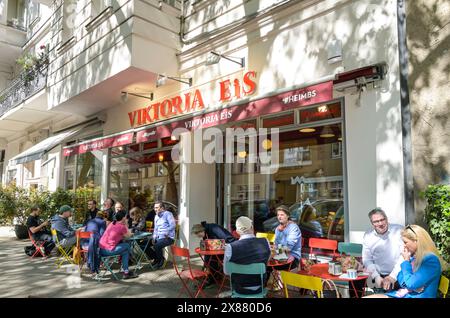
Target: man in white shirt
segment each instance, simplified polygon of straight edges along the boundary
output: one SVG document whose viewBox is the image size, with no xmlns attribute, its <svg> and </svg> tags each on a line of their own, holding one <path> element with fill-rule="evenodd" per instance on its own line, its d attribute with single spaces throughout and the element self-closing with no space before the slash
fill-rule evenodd
<svg viewBox="0 0 450 318">
<path fill-rule="evenodd" d="M 363 244 L 363 263 L 367 271 L 371 273 L 371 277 L 375 282 L 375 287 L 387 290 L 393 289 L 397 280 L 397 276 L 400 270 L 401 254 L 400 254 L 403 244 L 401 237 L 401 231 L 404 227 L 397 224 L 389 224 L 386 214 L 381 208 L 377 208 L 369 212 L 368 216 L 373 227 L 373 229 L 364 233 Z"/>
</svg>

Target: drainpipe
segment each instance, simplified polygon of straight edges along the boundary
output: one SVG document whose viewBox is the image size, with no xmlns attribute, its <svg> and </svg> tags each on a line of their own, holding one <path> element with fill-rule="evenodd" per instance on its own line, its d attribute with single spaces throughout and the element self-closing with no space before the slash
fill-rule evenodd
<svg viewBox="0 0 450 318">
<path fill-rule="evenodd" d="M 397 0 L 397 17 L 398 39 L 399 52 L 400 84 L 401 117 L 402 125 L 402 139 L 403 161 L 404 184 L 405 206 L 405 218 L 406 224 L 416 224 L 416 217 L 414 203 L 414 183 L 413 176 L 412 153 L 411 126 L 411 113 L 408 83 L 408 56 L 406 30 L 406 0 Z"/>
</svg>

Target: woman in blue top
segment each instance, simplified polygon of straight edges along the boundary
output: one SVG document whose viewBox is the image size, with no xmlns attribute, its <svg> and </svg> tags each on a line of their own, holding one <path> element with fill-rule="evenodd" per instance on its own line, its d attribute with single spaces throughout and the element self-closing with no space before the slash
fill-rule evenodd
<svg viewBox="0 0 450 318">
<path fill-rule="evenodd" d="M 281 206 L 276 209 L 277 213 L 277 217 L 279 224 L 275 231 L 275 246 L 281 245 L 287 248 L 288 252 L 294 257 L 294 261 L 291 265 L 291 268 L 296 268 L 298 265 L 301 258 L 301 232 L 297 224 L 289 219 L 290 215 L 289 210 L 286 206 Z"/>
<path fill-rule="evenodd" d="M 436 298 L 441 274 L 442 271 L 446 269 L 447 265 L 440 255 L 433 241 L 428 233 L 421 227 L 417 225 L 408 225 L 403 230 L 401 234 L 404 245 L 403 251 L 401 253 L 404 260 L 400 265 L 401 270 L 396 278 L 400 286 L 399 290 L 389 292 L 383 295 L 372 295 L 372 297 L 416 298 Z"/>
</svg>

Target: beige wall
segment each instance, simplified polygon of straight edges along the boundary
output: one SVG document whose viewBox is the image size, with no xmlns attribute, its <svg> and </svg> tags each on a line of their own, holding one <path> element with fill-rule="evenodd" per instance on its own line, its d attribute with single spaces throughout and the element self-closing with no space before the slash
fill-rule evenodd
<svg viewBox="0 0 450 318">
<path fill-rule="evenodd" d="M 450 183 L 450 122 L 449 118 L 450 100 L 450 2 L 445 0 L 419 0 L 406 2 L 407 17 L 407 42 L 409 57 L 409 75 L 408 79 L 412 117 L 413 168 L 414 180 L 416 217 L 418 222 L 422 222 L 422 217 L 426 202 L 420 198 L 420 192 L 425 190 L 428 184 Z"/>
</svg>

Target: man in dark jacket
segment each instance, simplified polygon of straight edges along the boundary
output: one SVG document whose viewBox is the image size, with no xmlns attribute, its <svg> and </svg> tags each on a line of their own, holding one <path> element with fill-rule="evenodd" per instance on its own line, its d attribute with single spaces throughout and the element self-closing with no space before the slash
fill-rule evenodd
<svg viewBox="0 0 450 318">
<path fill-rule="evenodd" d="M 88 209 L 85 213 L 85 219 L 83 223 L 83 225 L 86 225 L 88 221 L 93 219 L 96 217 L 99 210 L 96 208 L 97 202 L 94 200 L 89 200 L 87 204 L 88 205 Z"/>
<path fill-rule="evenodd" d="M 47 228 L 50 224 L 49 220 L 42 222 L 39 216 L 40 214 L 40 207 L 32 207 L 30 215 L 27 220 L 27 229 L 31 232 L 32 236 L 35 241 L 45 241 L 44 248 L 47 256 L 55 246 L 52 240 L 51 234 Z"/>
<path fill-rule="evenodd" d="M 192 233 L 198 237 L 204 239 L 202 240 L 209 239 L 224 239 L 226 243 L 230 243 L 236 240 L 228 230 L 217 224 L 211 223 L 207 223 L 204 220 L 201 224 L 197 224 L 193 225 L 192 229 Z"/>
</svg>

